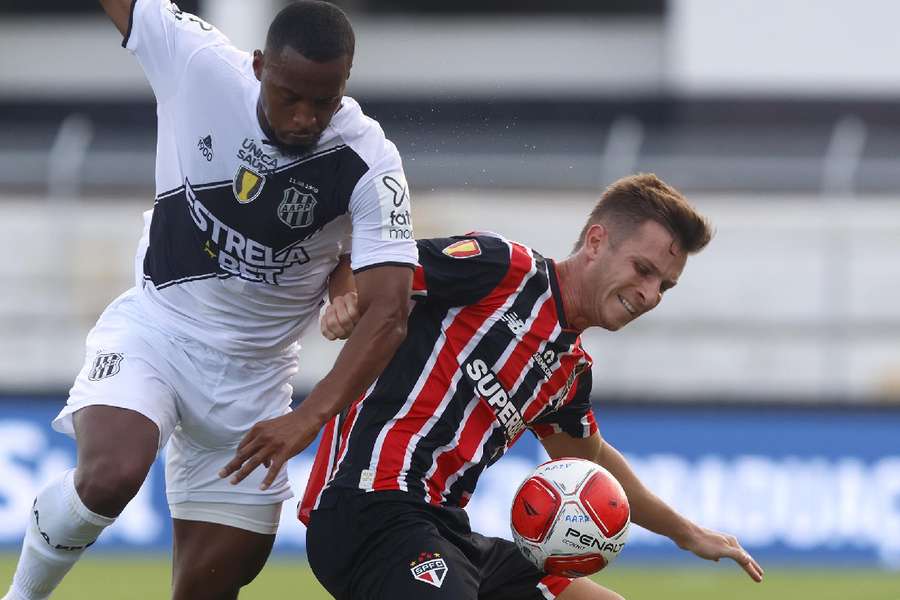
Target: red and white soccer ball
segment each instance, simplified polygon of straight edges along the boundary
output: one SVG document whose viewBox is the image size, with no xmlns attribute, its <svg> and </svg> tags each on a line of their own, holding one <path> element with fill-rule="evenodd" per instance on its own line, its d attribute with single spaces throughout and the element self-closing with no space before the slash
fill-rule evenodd
<svg viewBox="0 0 900 600">
<path fill-rule="evenodd" d="M 622 486 L 606 469 L 590 461 L 573 458 L 564 458 L 543 463 L 521 484 L 514 497 L 511 513 L 511 523 L 514 540 L 525 556 L 545 573 L 575 578 L 596 573 L 608 565 L 619 553 L 625 545 L 630 523 L 630 510 L 628 501 Z"/>
</svg>

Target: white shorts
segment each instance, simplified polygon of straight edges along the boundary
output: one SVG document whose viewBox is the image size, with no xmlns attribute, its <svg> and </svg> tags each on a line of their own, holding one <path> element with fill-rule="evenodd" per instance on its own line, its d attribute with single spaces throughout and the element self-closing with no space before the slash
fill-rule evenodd
<svg viewBox="0 0 900 600">
<path fill-rule="evenodd" d="M 166 490 L 169 506 L 189 502 L 253 505 L 279 504 L 293 495 L 284 468 L 268 490 L 258 489 L 267 471 L 261 465 L 236 486 L 217 474 L 233 457 L 238 443 L 256 422 L 284 414 L 289 411 L 292 394 L 290 380 L 299 367 L 296 352 L 290 352 L 263 359 L 245 359 L 230 357 L 193 340 L 176 337 L 156 328 L 143 316 L 135 291 L 131 290 L 118 298 L 106 309 L 87 337 L 85 363 L 71 390 L 67 404 L 51 424 L 58 431 L 74 436 L 72 414 L 85 406 L 106 405 L 134 410 L 152 420 L 160 430 L 159 448 L 168 444 L 166 455 Z"/>
</svg>

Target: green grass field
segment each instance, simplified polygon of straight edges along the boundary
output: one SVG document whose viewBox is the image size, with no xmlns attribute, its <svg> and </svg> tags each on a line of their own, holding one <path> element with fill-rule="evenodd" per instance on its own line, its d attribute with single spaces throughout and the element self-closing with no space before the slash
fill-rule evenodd
<svg viewBox="0 0 900 600">
<path fill-rule="evenodd" d="M 649 599 L 688 600 L 900 600 L 900 574 L 877 571 L 822 571 L 769 568 L 763 584 L 754 584 L 732 565 L 709 564 L 692 569 L 615 567 L 597 579 L 600 583 L 615 590 L 630 600 Z M 82 561 L 67 578 L 53 598 L 57 600 L 164 600 L 168 597 L 169 568 L 167 557 L 141 558 L 118 558 L 96 555 Z M 302 562 L 293 563 L 282 559 L 270 562 L 258 579 L 242 593 L 241 600 L 268 600 L 272 599 L 323 600 L 331 597 L 318 585 L 308 567 Z M 0 583 L 4 591 L 14 569 L 15 556 L 0 554 Z"/>
</svg>

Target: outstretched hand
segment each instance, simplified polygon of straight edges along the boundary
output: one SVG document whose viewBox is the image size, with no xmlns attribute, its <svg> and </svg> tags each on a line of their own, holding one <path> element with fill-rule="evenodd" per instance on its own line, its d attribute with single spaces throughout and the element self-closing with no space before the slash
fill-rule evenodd
<svg viewBox="0 0 900 600">
<path fill-rule="evenodd" d="M 245 478 L 261 464 L 269 470 L 259 487 L 264 490 L 270 488 L 285 462 L 305 449 L 313 441 L 318 433 L 318 428 L 308 420 L 300 419 L 295 411 L 284 415 L 255 424 L 240 442 L 234 458 L 219 472 L 219 477 L 224 478 L 233 475 L 229 483 L 236 484 Z"/>
<path fill-rule="evenodd" d="M 323 336 L 330 340 L 345 339 L 349 337 L 361 317 L 358 310 L 358 296 L 356 292 L 351 292 L 337 297 L 326 307 L 320 321 L 320 329 Z"/>
<path fill-rule="evenodd" d="M 730 558 L 739 564 L 755 582 L 759 582 L 763 580 L 764 571 L 748 552 L 743 549 L 735 537 L 699 526 L 690 539 L 681 544 L 682 548 L 690 551 L 702 558 L 719 562 L 720 558 Z"/>
</svg>

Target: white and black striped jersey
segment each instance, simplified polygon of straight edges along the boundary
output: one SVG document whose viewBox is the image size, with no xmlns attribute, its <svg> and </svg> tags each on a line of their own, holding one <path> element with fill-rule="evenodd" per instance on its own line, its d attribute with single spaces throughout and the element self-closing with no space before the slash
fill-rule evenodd
<svg viewBox="0 0 900 600">
<path fill-rule="evenodd" d="M 300 509 L 300 519 L 306 519 L 312 509 L 328 503 L 331 488 L 373 491 L 401 490 L 434 505 L 465 506 L 483 470 L 499 459 L 527 428 L 540 437 L 564 431 L 576 438 L 588 437 L 597 431 L 590 403 L 592 361 L 583 348 L 579 332 L 568 329 L 553 263 L 525 246 L 498 237 L 479 234 L 470 237 L 419 240 L 419 265 L 414 276 L 413 294 L 416 301 L 409 318 L 407 337 L 384 372 L 363 397 L 326 426 Z"/>
<path fill-rule="evenodd" d="M 267 141 L 258 121 L 256 109 L 261 87 L 252 70 L 252 55 L 236 49 L 220 31 L 166 0 L 135 0 L 129 30 L 122 44 L 138 58 L 157 99 L 158 127 L 155 206 L 145 217 L 145 228 L 138 254 L 140 299 L 149 317 L 170 331 L 194 338 L 235 356 L 258 356 L 280 352 L 294 343 L 305 326 L 316 318 L 328 279 L 342 252 L 350 251 L 354 271 L 381 264 L 416 264 L 416 247 L 412 237 L 409 196 L 399 154 L 375 121 L 365 116 L 354 99 L 346 97 L 316 147 L 304 156 L 285 155 Z"/>
</svg>

